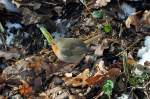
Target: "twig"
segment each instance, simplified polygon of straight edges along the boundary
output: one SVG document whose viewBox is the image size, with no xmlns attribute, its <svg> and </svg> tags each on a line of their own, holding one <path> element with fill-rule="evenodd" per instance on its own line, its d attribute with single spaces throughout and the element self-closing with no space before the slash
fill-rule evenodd
<svg viewBox="0 0 150 99">
<path fill-rule="evenodd" d="M 98 99 L 104 94 L 103 90 L 101 93 L 97 95 L 94 99 Z"/>
<path fill-rule="evenodd" d="M 145 84 L 143 88 L 145 88 L 150 84 L 150 80 L 149 82 Z"/>
<path fill-rule="evenodd" d="M 141 38 L 139 39 L 128 47 L 124 50 L 116 55 L 117 56 L 121 55 L 122 54 L 126 51 L 130 49 L 142 40 L 144 38 Z"/>
</svg>

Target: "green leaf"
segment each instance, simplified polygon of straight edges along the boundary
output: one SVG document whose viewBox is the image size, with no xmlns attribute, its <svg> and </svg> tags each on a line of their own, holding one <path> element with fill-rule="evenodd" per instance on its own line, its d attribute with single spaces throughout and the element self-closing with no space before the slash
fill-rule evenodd
<svg viewBox="0 0 150 99">
<path fill-rule="evenodd" d="M 103 17 L 103 12 L 99 10 L 95 10 L 97 11 L 93 11 L 92 14 L 93 17 L 99 19 L 99 18 L 102 19 Z"/>
<path fill-rule="evenodd" d="M 103 30 L 106 34 L 107 33 L 111 32 L 112 28 L 110 24 L 107 23 L 103 25 Z"/>
<path fill-rule="evenodd" d="M 114 87 L 114 83 L 110 80 L 107 80 L 103 86 L 102 91 L 103 89 L 104 94 L 108 95 L 109 97 L 112 93 L 112 91 Z"/>
</svg>

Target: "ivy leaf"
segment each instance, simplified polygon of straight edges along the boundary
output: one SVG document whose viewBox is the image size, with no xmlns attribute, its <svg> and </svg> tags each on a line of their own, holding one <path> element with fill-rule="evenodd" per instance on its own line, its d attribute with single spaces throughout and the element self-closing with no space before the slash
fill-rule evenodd
<svg viewBox="0 0 150 99">
<path fill-rule="evenodd" d="M 109 97 L 112 93 L 112 91 L 114 87 L 114 83 L 110 80 L 107 80 L 103 86 L 102 91 L 103 89 L 104 94 L 108 95 Z"/>
<path fill-rule="evenodd" d="M 99 10 L 95 10 L 97 11 L 93 11 L 92 14 L 93 17 L 99 19 L 99 18 L 102 19 L 103 17 L 103 12 Z"/>
<path fill-rule="evenodd" d="M 111 25 L 107 23 L 103 25 L 103 30 L 105 33 L 109 33 L 112 29 Z"/>
</svg>

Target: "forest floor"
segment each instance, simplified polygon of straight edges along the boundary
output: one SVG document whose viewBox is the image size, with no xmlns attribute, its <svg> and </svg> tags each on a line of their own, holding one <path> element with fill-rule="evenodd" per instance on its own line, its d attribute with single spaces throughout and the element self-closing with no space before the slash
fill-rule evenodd
<svg viewBox="0 0 150 99">
<path fill-rule="evenodd" d="M 0 99 L 150 99 L 150 0 L 74 0 L 0 0 Z M 87 47 L 88 51 L 84 57 L 78 64 L 68 63 L 61 61 L 53 51 L 53 50 L 36 24 L 40 24 L 43 26 L 50 32 L 54 39 L 57 38 L 77 38 L 85 42 L 89 42 Z"/>
</svg>

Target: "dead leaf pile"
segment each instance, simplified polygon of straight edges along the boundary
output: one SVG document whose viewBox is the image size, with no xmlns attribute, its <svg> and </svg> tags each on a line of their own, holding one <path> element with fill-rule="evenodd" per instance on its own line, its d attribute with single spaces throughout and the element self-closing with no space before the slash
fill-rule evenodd
<svg viewBox="0 0 150 99">
<path fill-rule="evenodd" d="M 134 26 L 136 30 L 137 31 L 138 31 L 145 26 L 149 26 L 150 24 L 150 11 L 146 10 L 145 11 L 144 13 L 138 12 L 137 12 L 134 14 L 130 16 L 129 15 L 125 22 L 125 24 L 127 28 L 131 28 L 131 26 Z M 142 18 L 138 17 L 142 14 Z"/>
</svg>

